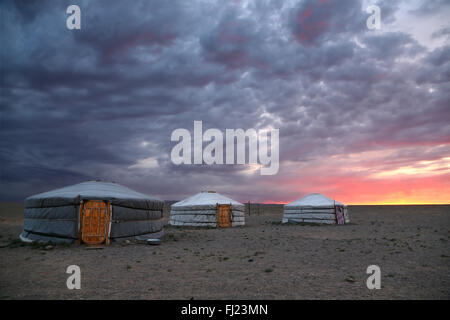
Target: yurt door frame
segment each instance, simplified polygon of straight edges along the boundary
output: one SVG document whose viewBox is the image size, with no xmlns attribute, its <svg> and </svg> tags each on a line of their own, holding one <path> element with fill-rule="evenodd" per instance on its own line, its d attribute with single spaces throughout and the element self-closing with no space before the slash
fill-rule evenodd
<svg viewBox="0 0 450 320">
<path fill-rule="evenodd" d="M 223 228 L 230 227 L 231 227 L 231 205 L 227 204 L 228 205 L 217 204 L 217 218 L 218 226 Z"/>
<path fill-rule="evenodd" d="M 345 223 L 345 217 L 344 208 L 343 206 L 335 205 L 335 211 L 336 223 L 340 225 L 346 224 Z"/>
<path fill-rule="evenodd" d="M 111 221 L 110 216 L 111 210 L 109 201 L 99 200 L 85 200 L 81 202 L 80 209 L 80 215 L 79 242 L 92 245 L 105 243 L 109 244 L 110 223 Z"/>
</svg>

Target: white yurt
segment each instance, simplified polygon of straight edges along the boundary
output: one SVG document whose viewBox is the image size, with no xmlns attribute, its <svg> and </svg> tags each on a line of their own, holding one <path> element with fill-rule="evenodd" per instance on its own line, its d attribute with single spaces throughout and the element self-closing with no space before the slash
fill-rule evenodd
<svg viewBox="0 0 450 320">
<path fill-rule="evenodd" d="M 321 194 L 313 193 L 291 203 L 284 205 L 284 213 L 282 223 L 306 223 L 329 224 L 346 224 L 350 222 L 347 210 L 347 206 L 335 200 L 329 198 Z"/>
<path fill-rule="evenodd" d="M 205 191 L 173 204 L 171 208 L 169 224 L 176 226 L 214 227 L 232 227 L 245 225 L 245 205 L 220 194 L 213 191 Z"/>
</svg>

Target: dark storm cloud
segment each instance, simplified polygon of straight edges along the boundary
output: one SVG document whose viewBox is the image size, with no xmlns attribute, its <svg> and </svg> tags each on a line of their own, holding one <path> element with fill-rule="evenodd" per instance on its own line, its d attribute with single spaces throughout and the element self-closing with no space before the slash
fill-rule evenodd
<svg viewBox="0 0 450 320">
<path fill-rule="evenodd" d="M 367 14 L 360 1 L 340 0 L 268 1 L 135 1 L 131 4 L 124 1 L 5 1 L 1 2 L 2 78 L 0 161 L 2 165 L 0 200 L 19 200 L 30 194 L 88 179 L 114 180 L 136 189 L 168 199 L 177 199 L 202 189 L 215 189 L 243 200 L 263 200 L 268 187 L 279 186 L 284 178 L 292 175 L 291 166 L 297 165 L 299 178 L 304 164 L 338 154 L 399 146 L 443 144 L 450 142 L 449 115 L 449 45 L 429 50 L 405 32 L 369 31 L 366 27 Z M 192 132 L 194 120 L 202 120 L 204 128 L 257 128 L 273 127 L 280 129 L 280 174 L 272 177 L 262 177 L 245 166 L 175 166 L 170 162 L 171 134 L 175 128 L 186 128 Z M 78 4 L 82 12 L 81 30 L 67 30 L 65 9 L 70 4 Z M 393 1 L 380 1 L 384 26 L 394 22 L 398 7 Z M 438 151 L 433 149 L 401 156 L 404 162 L 430 157 Z M 271 193 L 280 200 L 296 196 L 280 189 Z M 436 28 L 435 37 L 446 35 L 445 28 Z M 425 10 L 429 15 L 429 6 L 415 11 Z"/>
<path fill-rule="evenodd" d="M 308 45 L 317 45 L 321 42 L 329 40 L 347 32 L 354 32 L 359 33 L 364 29 L 365 18 L 362 14 L 362 8 L 360 3 L 352 0 L 330 1 L 332 0 L 308 0 L 306 1 L 300 1 L 297 8 L 295 8 L 291 17 L 290 22 L 293 34 L 298 42 Z"/>
<path fill-rule="evenodd" d="M 450 27 L 445 27 L 437 31 L 433 32 L 431 36 L 434 38 L 446 37 L 448 39 L 450 36 Z"/>
</svg>

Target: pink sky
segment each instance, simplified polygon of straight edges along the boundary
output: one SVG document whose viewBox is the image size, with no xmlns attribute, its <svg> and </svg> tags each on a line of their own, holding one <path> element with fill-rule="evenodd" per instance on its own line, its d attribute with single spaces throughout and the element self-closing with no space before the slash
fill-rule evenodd
<svg viewBox="0 0 450 320">
<path fill-rule="evenodd" d="M 269 198 L 265 199 L 264 203 L 287 202 L 295 200 L 306 194 L 316 192 L 321 193 L 347 204 L 450 204 L 450 156 L 445 153 L 449 146 L 444 144 L 435 146 L 411 147 L 387 149 L 335 156 L 325 159 L 305 162 L 304 166 L 299 166 L 298 163 L 286 164 L 280 166 L 281 181 L 271 181 L 273 187 L 289 195 L 282 201 L 276 200 L 278 194 L 273 194 L 273 199 Z"/>
</svg>

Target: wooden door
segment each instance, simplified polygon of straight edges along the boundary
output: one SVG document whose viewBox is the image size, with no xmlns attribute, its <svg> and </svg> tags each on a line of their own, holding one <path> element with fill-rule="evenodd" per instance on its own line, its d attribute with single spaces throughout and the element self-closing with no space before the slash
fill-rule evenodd
<svg viewBox="0 0 450 320">
<path fill-rule="evenodd" d="M 87 244 L 100 244 L 106 242 L 107 245 L 109 242 L 109 201 L 94 200 L 90 200 L 84 202 L 82 206 L 81 225 L 81 241 Z"/>
<path fill-rule="evenodd" d="M 337 224 L 341 225 L 345 224 L 344 207 L 335 205 L 335 210 L 336 220 Z"/>
<path fill-rule="evenodd" d="M 218 226 L 221 227 L 231 227 L 231 205 L 218 205 Z"/>
</svg>

